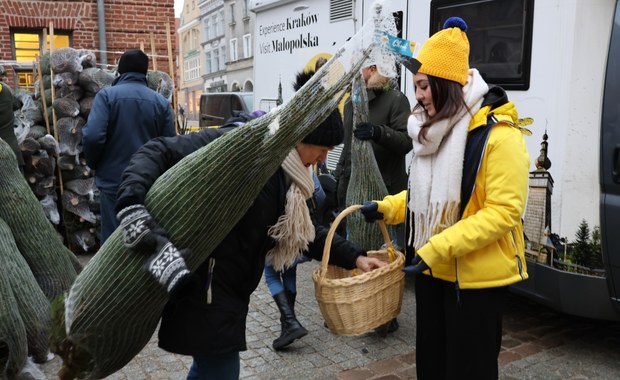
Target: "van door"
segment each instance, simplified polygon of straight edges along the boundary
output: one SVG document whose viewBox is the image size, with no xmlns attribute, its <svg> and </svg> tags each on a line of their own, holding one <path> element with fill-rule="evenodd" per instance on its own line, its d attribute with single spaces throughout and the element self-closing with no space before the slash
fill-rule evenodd
<svg viewBox="0 0 620 380">
<path fill-rule="evenodd" d="M 617 312 L 620 312 L 620 164 L 620 11 L 617 0 L 610 42 L 603 98 L 601 133 L 600 178 L 601 196 L 600 220 L 601 226 L 601 241 L 610 295 L 613 305 Z"/>
</svg>

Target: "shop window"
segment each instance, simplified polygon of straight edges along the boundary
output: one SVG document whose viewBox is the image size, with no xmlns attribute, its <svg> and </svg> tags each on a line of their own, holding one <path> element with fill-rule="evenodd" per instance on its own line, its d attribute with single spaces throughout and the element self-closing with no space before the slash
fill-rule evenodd
<svg viewBox="0 0 620 380">
<path fill-rule="evenodd" d="M 37 57 L 50 50 L 51 37 L 45 34 L 45 43 L 42 43 L 44 36 L 43 30 L 16 30 L 11 32 L 12 43 L 12 47 L 16 63 L 13 67 L 17 80 L 18 87 L 30 91 L 34 91 L 34 83 L 36 79 L 33 73 L 34 65 Z M 71 35 L 67 32 L 62 31 L 54 33 L 54 49 L 67 47 L 71 47 Z"/>
</svg>

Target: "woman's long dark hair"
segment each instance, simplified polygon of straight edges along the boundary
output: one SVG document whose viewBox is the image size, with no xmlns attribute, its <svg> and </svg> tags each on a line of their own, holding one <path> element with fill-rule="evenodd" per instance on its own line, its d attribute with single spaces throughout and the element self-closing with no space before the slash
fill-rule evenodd
<svg viewBox="0 0 620 380">
<path fill-rule="evenodd" d="M 433 117 L 429 117 L 422 125 L 421 129 L 418 135 L 418 140 L 421 144 L 425 140 L 430 126 L 436 122 L 444 119 L 448 119 L 458 114 L 464 106 L 469 111 L 467 104 L 465 103 L 462 85 L 456 82 L 438 77 L 427 75 L 433 98 L 433 103 L 436 113 Z M 426 113 L 422 105 L 418 103 L 414 108 L 413 113 Z"/>
</svg>

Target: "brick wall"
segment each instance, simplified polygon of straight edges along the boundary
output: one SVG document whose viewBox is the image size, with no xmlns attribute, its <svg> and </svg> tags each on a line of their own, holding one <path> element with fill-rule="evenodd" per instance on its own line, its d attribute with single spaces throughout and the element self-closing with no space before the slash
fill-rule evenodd
<svg viewBox="0 0 620 380">
<path fill-rule="evenodd" d="M 166 25 L 169 24 L 173 66 L 176 67 L 176 34 L 174 14 L 174 0 L 145 0 L 141 1 L 121 0 L 104 0 L 107 52 L 108 64 L 114 64 L 123 52 L 129 48 L 140 47 L 140 42 L 144 43 L 144 50 L 151 56 L 151 32 L 154 38 L 158 69 L 169 73 Z M 11 30 L 48 28 L 50 20 L 54 22 L 54 31 L 72 31 L 72 47 L 95 50 L 99 60 L 99 45 L 97 1 L 44 1 L 2 0 L 2 12 L 0 12 L 0 60 L 14 60 L 11 39 Z M 12 69 L 6 65 L 10 81 L 12 78 Z"/>
</svg>

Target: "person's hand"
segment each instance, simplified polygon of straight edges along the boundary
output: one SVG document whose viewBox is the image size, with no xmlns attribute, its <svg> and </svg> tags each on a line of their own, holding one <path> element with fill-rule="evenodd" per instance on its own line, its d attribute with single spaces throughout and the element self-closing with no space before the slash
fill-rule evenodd
<svg viewBox="0 0 620 380">
<path fill-rule="evenodd" d="M 155 249 L 154 254 L 150 256 L 145 265 L 145 269 L 170 293 L 174 293 L 176 287 L 186 285 L 191 274 L 186 265 L 185 258 L 191 251 L 188 249 L 178 250 L 166 237 L 152 231 L 148 233 L 148 238 L 155 242 Z"/>
<path fill-rule="evenodd" d="M 360 140 L 369 140 L 378 141 L 381 136 L 381 128 L 378 126 L 371 123 L 364 122 L 356 125 L 356 128 L 352 131 L 355 137 Z"/>
<path fill-rule="evenodd" d="M 383 213 L 378 211 L 378 203 L 373 201 L 366 201 L 363 205 L 360 210 L 364 217 L 366 222 L 371 223 L 375 222 L 377 220 L 382 220 L 384 217 Z"/>
<path fill-rule="evenodd" d="M 421 273 L 430 268 L 422 258 L 418 255 L 416 255 L 411 261 L 411 265 L 407 266 L 403 268 L 403 272 L 416 275 Z"/>
<path fill-rule="evenodd" d="M 356 264 L 357 268 L 364 272 L 368 272 L 388 265 L 387 263 L 376 258 L 359 255 L 356 260 Z"/>
<path fill-rule="evenodd" d="M 124 208 L 116 214 L 123 232 L 123 240 L 124 244 L 127 248 L 132 250 L 140 248 L 151 250 L 155 243 L 149 237 L 149 232 L 155 230 L 158 234 L 166 236 L 164 232 L 156 223 L 143 204 L 135 204 Z"/>
</svg>

